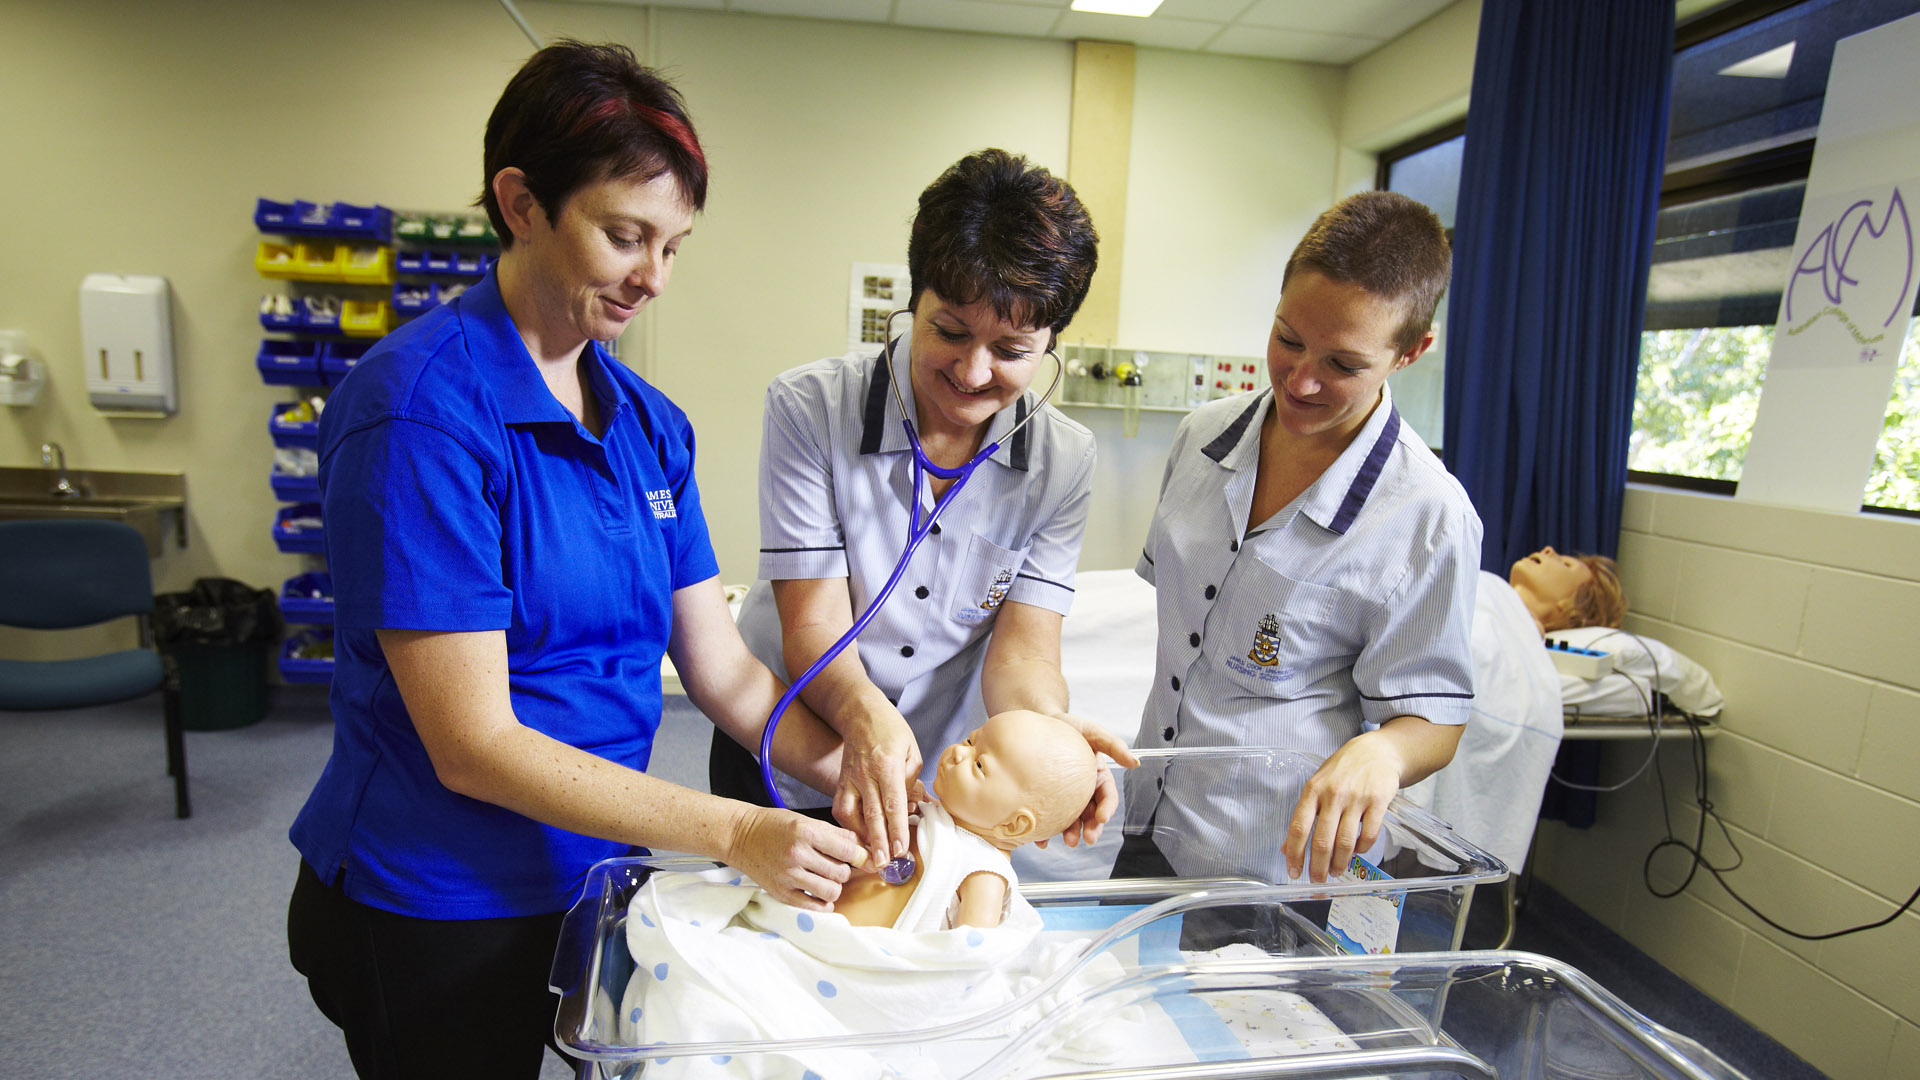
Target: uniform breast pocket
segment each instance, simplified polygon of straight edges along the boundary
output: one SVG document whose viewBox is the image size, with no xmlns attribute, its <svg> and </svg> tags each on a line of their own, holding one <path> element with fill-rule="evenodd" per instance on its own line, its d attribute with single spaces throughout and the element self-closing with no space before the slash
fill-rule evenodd
<svg viewBox="0 0 1920 1080">
<path fill-rule="evenodd" d="M 1241 571 L 1224 606 L 1224 619 L 1208 621 L 1214 660 L 1232 680 L 1263 696 L 1291 697 L 1313 682 L 1324 667 L 1351 653 L 1352 627 L 1341 627 L 1339 590 L 1289 577 L 1258 559 Z"/>
<path fill-rule="evenodd" d="M 979 534 L 974 534 L 970 539 L 960 574 L 956 579 L 951 611 L 955 621 L 977 625 L 993 618 L 1011 590 L 1015 577 L 1025 562 L 1027 549 L 1010 549 L 996 544 Z"/>
</svg>

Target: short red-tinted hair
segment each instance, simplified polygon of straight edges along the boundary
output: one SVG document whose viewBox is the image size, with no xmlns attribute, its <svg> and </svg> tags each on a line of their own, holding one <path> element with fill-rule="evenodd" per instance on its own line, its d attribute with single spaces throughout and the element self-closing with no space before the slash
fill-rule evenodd
<svg viewBox="0 0 1920 1080">
<path fill-rule="evenodd" d="M 561 40 L 536 52 L 511 79 L 489 118 L 484 137 L 484 178 L 479 204 L 485 209 L 504 247 L 513 242 L 492 190 L 493 177 L 512 166 L 524 172 L 528 188 L 549 218 L 557 218 L 569 197 L 591 182 L 627 177 L 646 182 L 664 174 L 672 175 L 695 210 L 704 209 L 708 179 L 707 162 L 679 92 L 656 73 L 640 64 L 626 46 Z"/>
</svg>

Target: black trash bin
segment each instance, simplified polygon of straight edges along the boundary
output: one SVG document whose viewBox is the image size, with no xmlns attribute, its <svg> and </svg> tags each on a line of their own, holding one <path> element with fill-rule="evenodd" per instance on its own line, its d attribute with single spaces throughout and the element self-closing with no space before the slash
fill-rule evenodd
<svg viewBox="0 0 1920 1080">
<path fill-rule="evenodd" d="M 226 578 L 201 578 L 187 591 L 157 595 L 152 620 L 157 644 L 177 674 L 183 726 L 191 730 L 226 730 L 256 723 L 268 710 L 267 666 L 282 628 L 275 593 Z"/>
</svg>

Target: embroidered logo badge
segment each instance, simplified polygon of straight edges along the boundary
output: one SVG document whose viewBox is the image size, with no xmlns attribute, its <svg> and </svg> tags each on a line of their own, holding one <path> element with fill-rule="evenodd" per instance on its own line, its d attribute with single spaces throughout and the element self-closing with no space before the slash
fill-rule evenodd
<svg viewBox="0 0 1920 1080">
<path fill-rule="evenodd" d="M 1254 635 L 1253 645 L 1247 658 L 1264 667 L 1272 667 L 1277 664 L 1279 643 L 1279 629 L 1276 617 L 1273 613 L 1267 613 L 1262 619 Z"/>
<path fill-rule="evenodd" d="M 1252 646 L 1246 656 L 1226 655 L 1222 661 L 1225 667 L 1238 674 L 1268 684 L 1281 684 L 1291 680 L 1297 675 L 1297 668 L 1279 666 L 1280 630 L 1275 613 L 1268 613 L 1263 616 L 1254 632 Z"/>
<path fill-rule="evenodd" d="M 987 595 L 980 605 L 983 610 L 991 612 L 996 610 L 1001 605 L 1010 589 L 1013 575 L 1010 570 L 1002 569 L 988 590 Z"/>
<path fill-rule="evenodd" d="M 667 489 L 648 490 L 645 495 L 654 516 L 658 519 L 673 519 L 677 517 L 677 513 L 671 490 Z"/>
</svg>

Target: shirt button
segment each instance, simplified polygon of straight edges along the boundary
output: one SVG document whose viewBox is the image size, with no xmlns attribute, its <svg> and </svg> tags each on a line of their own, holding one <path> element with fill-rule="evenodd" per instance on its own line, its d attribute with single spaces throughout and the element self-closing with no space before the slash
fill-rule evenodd
<svg viewBox="0 0 1920 1080">
<path fill-rule="evenodd" d="M 929 590 L 924 586 L 916 587 L 915 594 L 916 598 L 925 599 L 929 596 Z"/>
<path fill-rule="evenodd" d="M 931 524 L 930 533 L 933 535 L 939 535 L 941 532 L 941 527 L 938 522 Z"/>
<path fill-rule="evenodd" d="M 1238 552 L 1240 546 L 1237 539 L 1230 540 L 1230 551 Z"/>
<path fill-rule="evenodd" d="M 1175 691 L 1179 691 L 1181 686 L 1181 682 L 1178 676 L 1172 676 L 1170 679 L 1172 689 Z"/>
<path fill-rule="evenodd" d="M 1175 731 L 1173 727 L 1169 726 L 1163 730 L 1163 739 L 1170 742 L 1174 739 Z"/>
<path fill-rule="evenodd" d="M 1190 633 L 1189 640 L 1190 646 L 1197 648 L 1201 645 L 1201 636 L 1196 632 Z"/>
<path fill-rule="evenodd" d="M 904 657 L 909 658 L 913 656 L 915 651 L 912 646 L 902 646 L 899 653 Z"/>
<path fill-rule="evenodd" d="M 1217 591 L 1214 585 L 1207 585 L 1203 592 L 1204 598 L 1210 600 L 1216 597 Z"/>
</svg>

